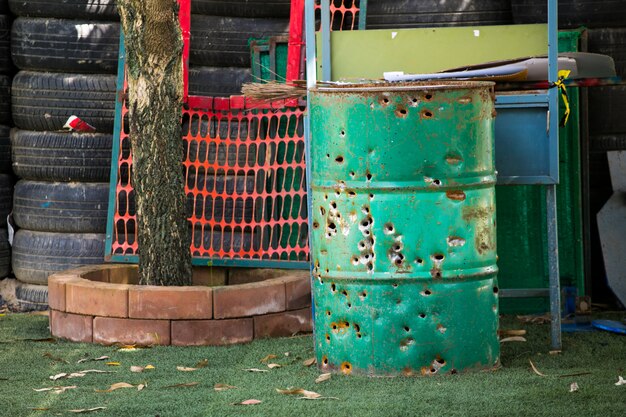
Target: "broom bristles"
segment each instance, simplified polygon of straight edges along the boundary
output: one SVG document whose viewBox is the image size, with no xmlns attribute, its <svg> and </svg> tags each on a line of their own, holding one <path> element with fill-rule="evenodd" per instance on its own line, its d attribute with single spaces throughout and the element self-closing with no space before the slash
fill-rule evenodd
<svg viewBox="0 0 626 417">
<path fill-rule="evenodd" d="M 297 99 L 305 96 L 307 92 L 306 87 L 297 81 L 289 83 L 281 83 L 274 81 L 270 81 L 266 83 L 244 83 L 242 86 L 242 94 L 247 97 L 257 100 L 264 101 L 271 101 L 287 99 Z"/>
</svg>

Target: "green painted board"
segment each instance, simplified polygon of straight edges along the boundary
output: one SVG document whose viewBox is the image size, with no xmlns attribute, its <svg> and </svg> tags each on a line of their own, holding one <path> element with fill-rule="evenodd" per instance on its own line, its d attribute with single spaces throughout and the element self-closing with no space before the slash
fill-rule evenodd
<svg viewBox="0 0 626 417">
<path fill-rule="evenodd" d="M 331 33 L 331 46 L 332 80 L 375 79 L 382 78 L 383 72 L 394 71 L 429 73 L 457 67 L 499 60 L 547 54 L 547 26 L 543 24 L 523 25 L 456 27 L 386 30 L 336 31 Z M 321 38 L 317 40 L 318 49 L 316 56 L 321 57 Z M 318 60 L 318 80 L 321 75 L 320 68 L 321 60 Z"/>
</svg>

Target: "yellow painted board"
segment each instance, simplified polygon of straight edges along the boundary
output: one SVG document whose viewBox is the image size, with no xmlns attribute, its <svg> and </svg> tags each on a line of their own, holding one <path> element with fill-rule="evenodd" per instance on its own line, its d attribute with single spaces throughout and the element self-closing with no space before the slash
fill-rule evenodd
<svg viewBox="0 0 626 417">
<path fill-rule="evenodd" d="M 457 67 L 499 60 L 512 59 L 522 57 L 546 55 L 548 46 L 547 33 L 547 25 L 543 24 L 522 25 L 455 27 L 385 30 L 339 31 L 331 32 L 331 48 L 332 80 L 378 79 L 383 77 L 383 73 L 389 71 L 403 71 L 407 73 L 430 73 Z M 318 80 L 321 75 L 321 38 L 318 32 L 317 46 L 318 68 Z"/>
</svg>

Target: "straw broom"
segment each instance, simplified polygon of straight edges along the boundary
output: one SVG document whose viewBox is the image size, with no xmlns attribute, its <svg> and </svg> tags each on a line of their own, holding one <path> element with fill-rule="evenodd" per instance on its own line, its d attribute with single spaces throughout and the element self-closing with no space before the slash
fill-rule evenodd
<svg viewBox="0 0 626 417">
<path fill-rule="evenodd" d="M 306 81 L 300 80 L 296 80 L 288 83 L 280 83 L 275 81 L 271 81 L 264 83 L 259 83 L 255 82 L 242 84 L 242 94 L 247 97 L 261 101 L 272 101 L 288 99 L 298 99 L 307 95 Z"/>
</svg>

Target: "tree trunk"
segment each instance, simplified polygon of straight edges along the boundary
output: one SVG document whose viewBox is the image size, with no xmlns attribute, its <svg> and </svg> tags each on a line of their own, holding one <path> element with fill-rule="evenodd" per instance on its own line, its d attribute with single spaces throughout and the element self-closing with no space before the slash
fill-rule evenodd
<svg viewBox="0 0 626 417">
<path fill-rule="evenodd" d="M 184 152 L 181 136 L 182 81 L 182 53 L 183 45 L 180 25 L 178 19 L 178 6 L 176 0 L 118 0 L 118 7 L 125 36 L 130 134 L 133 159 L 132 179 L 135 191 L 138 227 L 139 269 L 140 283 L 147 285 L 191 285 L 190 234 L 186 217 L 182 160 Z"/>
</svg>

